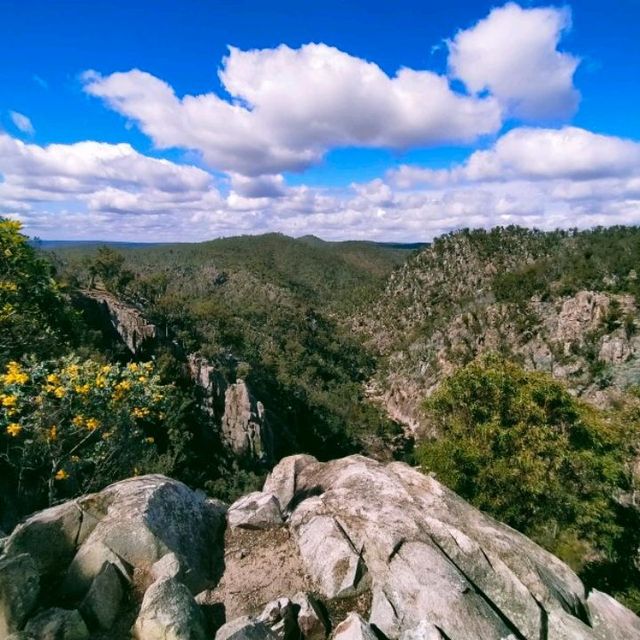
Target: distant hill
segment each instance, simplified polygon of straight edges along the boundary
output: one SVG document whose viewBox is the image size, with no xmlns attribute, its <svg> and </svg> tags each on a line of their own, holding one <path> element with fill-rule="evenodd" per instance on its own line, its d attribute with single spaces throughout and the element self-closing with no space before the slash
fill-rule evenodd
<svg viewBox="0 0 640 640">
<path fill-rule="evenodd" d="M 261 235 L 250 235 L 218 239 L 199 243 L 169 243 L 163 244 L 111 243 L 107 245 L 123 253 L 128 267 L 141 277 L 164 272 L 173 280 L 200 280 L 204 272 L 209 275 L 212 269 L 232 276 L 237 280 L 257 280 L 267 287 L 278 287 L 301 302 L 335 308 L 352 307 L 364 299 L 369 299 L 381 291 L 391 271 L 402 264 L 413 251 L 416 245 L 386 244 L 363 241 L 326 242 L 311 235 L 296 239 L 281 234 L 272 233 Z M 80 262 L 91 257 L 105 242 L 59 243 L 39 245 L 44 249 L 55 252 L 61 262 Z"/>
<path fill-rule="evenodd" d="M 74 248 L 85 249 L 96 249 L 97 247 L 105 245 L 120 249 L 139 248 L 161 245 L 165 243 L 124 242 L 93 240 L 44 240 L 37 238 L 30 240 L 30 245 L 43 250 L 50 250 Z"/>
<path fill-rule="evenodd" d="M 378 408 L 366 401 L 364 383 L 374 372 L 375 362 L 347 321 L 357 310 L 371 305 L 380 297 L 391 273 L 414 252 L 410 249 L 367 242 L 325 242 L 317 238 L 293 238 L 274 233 L 262 235 L 225 238 L 206 242 L 149 246 L 111 246 L 116 252 L 102 249 L 97 245 L 59 246 L 49 253 L 56 264 L 60 278 L 72 289 L 105 286 L 117 297 L 138 308 L 147 320 L 175 338 L 185 353 L 194 353 L 207 359 L 227 382 L 234 383 L 237 377 L 246 378 L 254 395 L 263 403 L 270 420 L 290 434 L 280 438 L 279 454 L 304 449 L 322 457 L 361 450 L 380 451 L 399 430 Z M 96 263 L 109 264 L 110 282 L 100 281 L 103 271 Z"/>
</svg>

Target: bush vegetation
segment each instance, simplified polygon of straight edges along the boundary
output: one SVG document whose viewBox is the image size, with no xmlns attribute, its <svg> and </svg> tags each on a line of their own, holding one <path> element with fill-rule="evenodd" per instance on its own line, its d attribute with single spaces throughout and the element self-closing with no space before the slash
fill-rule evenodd
<svg viewBox="0 0 640 640">
<path fill-rule="evenodd" d="M 632 492 L 632 468 L 640 432 L 640 412 L 635 401 L 616 410 L 604 411 L 587 405 L 570 395 L 562 383 L 543 373 L 526 371 L 510 361 L 491 355 L 472 362 L 449 377 L 425 403 L 425 412 L 438 435 L 437 439 L 421 442 L 417 449 L 417 458 L 425 472 L 434 472 L 441 481 L 476 506 L 525 533 L 582 572 L 592 586 L 612 587 L 605 581 L 616 575 L 621 583 L 614 586 L 619 593 L 631 592 L 639 577 L 630 566 L 630 559 L 640 543 L 640 532 L 629 524 L 634 512 L 621 506 L 619 496 Z"/>
</svg>

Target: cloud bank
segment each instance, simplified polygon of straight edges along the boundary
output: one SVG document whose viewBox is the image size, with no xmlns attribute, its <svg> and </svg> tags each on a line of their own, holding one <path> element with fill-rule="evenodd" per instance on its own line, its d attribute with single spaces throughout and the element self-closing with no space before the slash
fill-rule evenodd
<svg viewBox="0 0 640 640">
<path fill-rule="evenodd" d="M 244 51 L 232 47 L 218 74 L 227 96 L 212 93 L 178 96 L 166 81 L 138 69 L 104 75 L 88 71 L 83 77 L 84 90 L 136 124 L 159 149 L 175 148 L 200 155 L 204 168 L 143 155 L 128 144 L 111 144 L 89 141 L 72 144 L 30 145 L 0 131 L 0 213 L 23 219 L 29 233 L 49 238 L 107 238 L 117 240 L 200 240 L 222 235 L 279 231 L 293 235 L 312 233 L 328 239 L 426 240 L 454 228 L 517 224 L 547 228 L 640 222 L 640 143 L 567 125 L 551 128 L 548 121 L 563 121 L 578 107 L 579 95 L 572 81 L 579 59 L 559 49 L 562 34 L 571 26 L 568 10 L 552 8 L 524 9 L 510 2 L 448 41 L 448 76 L 425 69 L 401 68 L 391 75 L 374 63 L 323 44 Z M 431 147 L 452 142 L 477 145 L 463 162 L 442 170 L 404 164 L 369 182 L 326 188 L 287 185 L 283 172 L 301 171 L 321 161 L 329 150 L 342 147 L 362 147 L 400 150 Z"/>
</svg>

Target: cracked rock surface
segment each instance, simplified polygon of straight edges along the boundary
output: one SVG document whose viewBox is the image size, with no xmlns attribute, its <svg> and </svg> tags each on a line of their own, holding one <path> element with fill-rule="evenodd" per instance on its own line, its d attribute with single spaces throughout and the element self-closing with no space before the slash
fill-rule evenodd
<svg viewBox="0 0 640 640">
<path fill-rule="evenodd" d="M 130 479 L 30 517 L 10 534 L 0 561 L 0 612 L 5 631 L 30 640 L 46 640 L 46 633 L 114 640 L 133 636 L 139 640 L 225 640 L 338 640 L 640 640 L 640 619 L 614 599 L 596 590 L 589 593 L 572 569 L 516 531 L 477 510 L 435 480 L 401 463 L 382 464 L 359 455 L 322 463 L 309 456 L 292 456 L 281 461 L 266 480 L 264 491 L 239 500 L 231 510 L 176 481 L 156 475 Z M 21 562 L 30 569 L 33 596 L 28 598 L 27 589 L 15 589 L 15 568 Z M 47 585 L 46 596 L 38 592 L 38 579 Z"/>
</svg>

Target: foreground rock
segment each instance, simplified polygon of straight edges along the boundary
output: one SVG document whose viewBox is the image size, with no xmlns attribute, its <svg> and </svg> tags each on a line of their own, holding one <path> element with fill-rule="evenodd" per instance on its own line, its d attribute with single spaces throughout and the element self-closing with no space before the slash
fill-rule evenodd
<svg viewBox="0 0 640 640">
<path fill-rule="evenodd" d="M 283 521 L 281 513 L 279 501 L 274 495 L 266 492 L 253 492 L 241 498 L 230 507 L 227 514 L 227 518 L 229 526 L 251 529 L 265 529 L 281 525 Z"/>
<path fill-rule="evenodd" d="M 40 580 L 36 564 L 28 554 L 21 554 L 14 557 L 0 559 L 0 638 L 4 638 L 13 632 L 21 629 L 29 615 L 36 605 L 39 593 L 39 584 Z"/>
<path fill-rule="evenodd" d="M 333 637 L 334 640 L 377 640 L 377 637 L 371 625 L 364 621 L 359 614 L 351 612 L 345 620 L 340 623 L 336 628 Z"/>
<path fill-rule="evenodd" d="M 60 604 L 66 608 L 52 608 L 29 620 L 25 629 L 38 640 L 59 640 L 85 637 L 86 629 L 109 631 L 123 617 L 122 604 L 127 593 L 156 581 L 148 599 L 145 614 L 140 621 L 141 629 L 155 628 L 149 611 L 162 611 L 161 623 L 171 611 L 177 621 L 183 620 L 177 615 L 190 601 L 192 610 L 184 609 L 188 622 L 177 626 L 185 629 L 200 612 L 191 594 L 215 583 L 217 567 L 222 563 L 223 548 L 216 542 L 224 524 L 226 508 L 220 503 L 190 489 L 180 482 L 155 474 L 130 479 L 111 485 L 99 493 L 83 497 L 35 514 L 17 527 L 7 540 L 0 562 L 0 639 L 21 630 L 36 607 L 41 579 L 47 584 L 42 591 L 47 604 Z M 200 639 L 199 633 L 190 631 L 190 635 L 161 635 L 157 637 Z M 153 597 L 159 590 L 163 596 L 162 605 L 157 605 L 158 597 Z M 67 610 L 70 602 L 76 608 Z"/>
<path fill-rule="evenodd" d="M 172 551 L 184 564 L 184 581 L 196 592 L 207 584 L 216 551 L 213 543 L 223 520 L 223 508 L 217 502 L 207 500 L 203 495 L 192 491 L 182 483 L 160 476 L 153 475 L 130 479 L 112 485 L 94 497 L 94 501 L 103 507 L 104 513 L 77 551 L 69 567 L 65 581 L 65 589 L 71 596 L 86 592 L 107 561 L 119 567 L 125 579 L 135 570 L 146 572 L 156 562 Z"/>
<path fill-rule="evenodd" d="M 264 490 L 237 501 L 227 513 L 224 542 L 218 534 L 226 516 L 223 506 L 162 475 L 135 478 L 113 485 L 101 492 L 34 515 L 10 534 L 0 567 L 0 636 L 41 640 L 85 638 L 90 630 L 109 640 L 120 640 L 132 631 L 138 640 L 300 640 L 447 640 L 640 640 L 640 619 L 615 600 L 597 590 L 587 594 L 583 583 L 565 564 L 517 532 L 479 512 L 435 480 L 401 463 L 382 464 L 358 455 L 322 464 L 309 456 L 295 456 L 282 460 L 268 477 Z M 38 601 L 39 577 L 55 587 Z M 46 559 L 46 535 L 60 558 Z M 122 603 L 133 599 L 139 604 L 131 612 Z"/>
<path fill-rule="evenodd" d="M 134 635 L 139 640 L 205 640 L 206 637 L 202 615 L 192 595 L 185 586 L 173 578 L 166 578 L 153 583 L 146 591 L 134 629 Z"/>
<path fill-rule="evenodd" d="M 298 503 L 291 513 L 290 526 L 297 540 L 304 568 L 327 598 L 351 594 L 363 587 L 373 591 L 368 620 L 388 637 L 394 639 L 428 622 L 447 638 L 536 638 L 640 638 L 637 617 L 619 604 L 614 612 L 597 600 L 588 601 L 584 585 L 569 567 L 522 535 L 476 510 L 435 480 L 399 463 L 384 465 L 357 455 L 326 463 L 309 463 L 308 458 L 294 480 Z M 286 465 L 292 474 L 295 468 L 291 459 L 282 461 L 271 476 L 269 490 L 277 492 L 273 479 L 282 475 L 278 467 Z M 598 614 L 607 624 L 593 622 Z M 283 477 L 281 483 L 290 485 L 291 478 Z"/>
<path fill-rule="evenodd" d="M 29 621 L 25 629 L 25 636 L 37 640 L 86 640 L 90 637 L 89 632 L 85 623 L 78 611 L 58 608 L 53 608 L 44 611 Z"/>
</svg>

